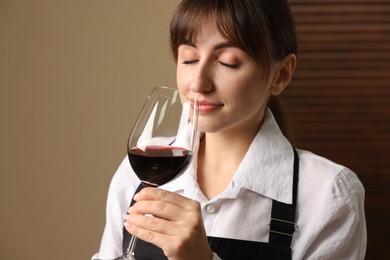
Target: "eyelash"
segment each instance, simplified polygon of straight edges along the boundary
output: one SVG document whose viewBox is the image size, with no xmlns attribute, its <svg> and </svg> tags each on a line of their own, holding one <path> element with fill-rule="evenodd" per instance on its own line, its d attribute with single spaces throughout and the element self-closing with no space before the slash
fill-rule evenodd
<svg viewBox="0 0 390 260">
<path fill-rule="evenodd" d="M 239 67 L 239 64 L 231 64 L 220 62 L 218 62 L 222 65 L 228 68 L 230 68 L 234 69 Z M 187 61 L 183 61 L 182 64 L 187 65 L 193 64 L 197 62 L 197 60 L 189 60 Z"/>
<path fill-rule="evenodd" d="M 196 60 L 189 60 L 187 61 L 188 60 L 184 61 L 183 60 L 182 64 L 187 65 L 193 64 L 194 63 L 198 61 Z"/>
<path fill-rule="evenodd" d="M 221 62 L 220 63 L 220 64 L 226 67 L 234 69 L 239 67 L 239 64 L 229 64 Z"/>
</svg>

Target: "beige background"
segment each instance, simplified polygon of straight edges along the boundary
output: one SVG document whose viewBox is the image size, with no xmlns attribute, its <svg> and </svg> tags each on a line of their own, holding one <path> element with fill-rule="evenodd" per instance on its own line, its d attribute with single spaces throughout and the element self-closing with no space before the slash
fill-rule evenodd
<svg viewBox="0 0 390 260">
<path fill-rule="evenodd" d="M 159 85 L 175 85 L 175 67 L 169 52 L 168 35 L 169 20 L 178 0 L 10 0 L 0 0 L 0 154 L 0 259 L 12 260 L 17 259 L 88 259 L 98 248 L 104 224 L 105 199 L 110 180 L 117 166 L 125 155 L 127 136 L 145 97 L 152 87 Z"/>
</svg>

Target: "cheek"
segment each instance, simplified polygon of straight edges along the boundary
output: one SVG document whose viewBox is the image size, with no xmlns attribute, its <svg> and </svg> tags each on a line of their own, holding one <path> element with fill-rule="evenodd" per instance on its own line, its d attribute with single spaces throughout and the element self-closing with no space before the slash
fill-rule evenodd
<svg viewBox="0 0 390 260">
<path fill-rule="evenodd" d="M 238 82 L 238 86 L 242 86 L 239 88 L 237 88 L 234 94 L 238 102 L 236 103 L 242 104 L 244 110 L 248 110 L 257 111 L 262 109 L 267 101 L 270 95 L 269 87 L 265 81 L 261 77 L 257 76 L 250 77 L 245 77 L 242 81 Z"/>
<path fill-rule="evenodd" d="M 189 80 L 189 76 L 185 73 L 184 72 L 180 67 L 177 67 L 176 72 L 176 80 L 177 86 L 180 91 L 187 92 L 189 88 L 189 83 L 188 85 Z"/>
</svg>

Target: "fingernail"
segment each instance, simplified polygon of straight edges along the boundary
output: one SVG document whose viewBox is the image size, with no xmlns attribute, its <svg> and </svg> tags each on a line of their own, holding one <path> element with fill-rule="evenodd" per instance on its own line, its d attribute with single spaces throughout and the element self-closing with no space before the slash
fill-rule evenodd
<svg viewBox="0 0 390 260">
<path fill-rule="evenodd" d="M 139 193 L 138 193 L 134 195 L 133 199 L 136 201 L 137 201 L 138 196 L 139 198 Z"/>
<path fill-rule="evenodd" d="M 131 224 L 126 221 L 125 223 L 124 221 L 124 225 L 128 230 L 131 226 Z"/>
<path fill-rule="evenodd" d="M 132 214 L 131 213 L 133 207 L 130 207 L 128 210 L 128 214 Z"/>
</svg>

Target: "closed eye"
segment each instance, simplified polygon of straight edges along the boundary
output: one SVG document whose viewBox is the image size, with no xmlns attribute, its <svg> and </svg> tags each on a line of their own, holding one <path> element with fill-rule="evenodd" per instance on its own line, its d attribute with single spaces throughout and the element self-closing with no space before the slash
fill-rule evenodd
<svg viewBox="0 0 390 260">
<path fill-rule="evenodd" d="M 197 62 L 197 60 L 186 60 L 182 62 L 182 64 L 189 65 L 189 64 L 193 64 Z"/>
<path fill-rule="evenodd" d="M 231 68 L 238 68 L 239 66 L 238 62 L 237 64 L 232 64 L 221 62 L 220 63 L 220 64 L 226 67 Z"/>
</svg>

